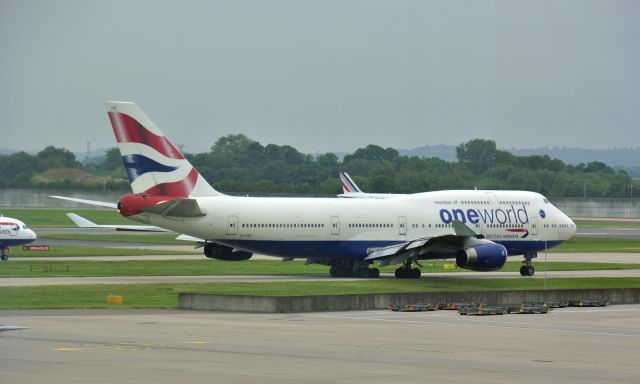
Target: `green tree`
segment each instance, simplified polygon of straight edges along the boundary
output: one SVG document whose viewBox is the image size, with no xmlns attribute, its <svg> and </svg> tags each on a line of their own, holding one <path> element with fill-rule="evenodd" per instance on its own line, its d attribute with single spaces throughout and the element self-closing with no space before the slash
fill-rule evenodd
<svg viewBox="0 0 640 384">
<path fill-rule="evenodd" d="M 491 140 L 475 139 L 461 144 L 456 147 L 456 155 L 459 162 L 464 165 L 476 175 L 480 175 L 481 174 L 495 164 L 497 152 L 495 142 Z"/>
<path fill-rule="evenodd" d="M 80 163 L 75 159 L 75 155 L 67 149 L 57 148 L 53 146 L 47 146 L 36 155 L 37 168 L 40 172 L 52 168 L 76 168 L 80 167 Z"/>
</svg>

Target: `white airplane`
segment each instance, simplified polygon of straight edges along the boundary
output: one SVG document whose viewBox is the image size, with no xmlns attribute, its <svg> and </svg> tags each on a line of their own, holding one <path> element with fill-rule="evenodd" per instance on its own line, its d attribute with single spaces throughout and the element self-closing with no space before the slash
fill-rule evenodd
<svg viewBox="0 0 640 384">
<path fill-rule="evenodd" d="M 338 197 L 347 198 L 372 198 L 383 199 L 400 196 L 405 196 L 405 194 L 379 193 L 369 193 L 363 192 L 351 178 L 347 172 L 340 172 L 339 176 L 343 191 L 343 193 L 338 195 Z"/>
<path fill-rule="evenodd" d="M 27 228 L 26 224 L 19 220 L 7 217 L 0 216 L 0 260 L 8 260 L 8 251 L 10 246 L 15 246 L 28 244 L 36 240 L 37 236 L 33 230 Z"/>
<path fill-rule="evenodd" d="M 382 265 L 400 265 L 394 274 L 399 278 L 419 278 L 420 270 L 411 265 L 425 259 L 455 258 L 461 268 L 483 271 L 497 270 L 503 266 L 508 256 L 524 255 L 524 264 L 520 271 L 522 275 L 533 275 L 534 271 L 531 261 L 541 251 L 559 244 L 573 235 L 576 225 L 543 196 L 535 192 L 461 190 L 418 193 L 383 199 L 292 198 L 235 197 L 222 194 L 214 189 L 144 113 L 132 102 L 107 102 L 106 107 L 132 188 L 133 193 L 124 195 L 117 204 L 119 212 L 125 217 L 204 240 L 204 252 L 207 257 L 225 260 L 247 260 L 255 253 L 291 260 L 296 258 L 331 266 L 330 276 L 378 277 L 379 269 L 370 267 L 375 261 Z"/>
</svg>

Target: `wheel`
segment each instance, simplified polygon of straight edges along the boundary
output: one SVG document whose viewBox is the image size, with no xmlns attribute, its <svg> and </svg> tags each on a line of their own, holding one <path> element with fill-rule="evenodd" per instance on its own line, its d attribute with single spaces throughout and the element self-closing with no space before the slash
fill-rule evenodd
<svg viewBox="0 0 640 384">
<path fill-rule="evenodd" d="M 418 279 L 420 278 L 421 274 L 421 270 L 418 268 L 414 268 L 410 270 L 410 274 L 411 278 Z"/>
<path fill-rule="evenodd" d="M 380 272 L 378 268 L 372 268 L 368 270 L 369 276 L 371 278 L 378 278 L 380 274 Z"/>
<path fill-rule="evenodd" d="M 522 267 L 521 265 L 520 272 L 521 276 L 526 276 L 527 274 L 526 270 L 527 266 L 523 265 Z"/>
<path fill-rule="evenodd" d="M 331 266 L 329 273 L 331 277 L 338 277 L 338 268 L 334 266 Z"/>
<path fill-rule="evenodd" d="M 527 266 L 527 271 L 526 269 L 527 276 L 533 276 L 535 272 L 535 270 L 533 266 Z"/>
<path fill-rule="evenodd" d="M 4 261 L 8 260 L 8 255 L 6 254 L 2 254 L 0 257 L 0 259 Z"/>
<path fill-rule="evenodd" d="M 395 270 L 395 277 L 400 279 L 404 279 L 409 277 L 410 275 L 410 270 L 404 267 L 401 267 Z"/>
</svg>

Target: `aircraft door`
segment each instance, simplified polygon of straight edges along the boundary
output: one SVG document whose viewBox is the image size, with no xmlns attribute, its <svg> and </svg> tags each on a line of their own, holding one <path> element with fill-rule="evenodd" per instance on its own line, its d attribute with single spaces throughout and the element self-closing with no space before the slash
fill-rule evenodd
<svg viewBox="0 0 640 384">
<path fill-rule="evenodd" d="M 340 233 L 340 224 L 339 217 L 337 216 L 331 216 L 331 234 L 334 235 L 339 235 Z"/>
<path fill-rule="evenodd" d="M 538 217 L 531 217 L 531 234 L 535 236 L 539 235 L 538 234 L 538 228 L 539 222 Z"/>
<path fill-rule="evenodd" d="M 228 222 L 227 235 L 236 235 L 237 233 L 238 217 L 236 216 L 229 216 L 228 218 Z"/>
<path fill-rule="evenodd" d="M 399 231 L 399 235 L 407 235 L 407 220 L 405 216 L 399 216 L 398 219 Z"/>
</svg>

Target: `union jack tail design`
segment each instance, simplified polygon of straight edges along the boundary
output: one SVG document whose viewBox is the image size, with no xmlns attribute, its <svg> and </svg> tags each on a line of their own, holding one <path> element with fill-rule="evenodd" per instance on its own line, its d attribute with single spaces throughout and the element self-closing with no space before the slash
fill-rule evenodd
<svg viewBox="0 0 640 384">
<path fill-rule="evenodd" d="M 343 193 L 360 193 L 362 192 L 356 184 L 350 177 L 346 172 L 340 172 L 340 180 L 342 185 Z"/>
<path fill-rule="evenodd" d="M 106 107 L 127 173 L 134 194 L 141 194 L 162 195 L 176 197 L 194 197 L 220 195 L 198 172 L 183 155 L 155 125 L 134 102 L 106 102 Z"/>
</svg>

